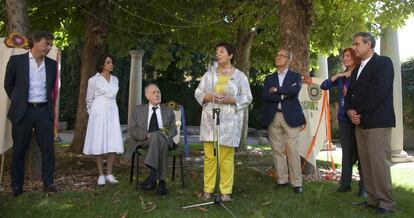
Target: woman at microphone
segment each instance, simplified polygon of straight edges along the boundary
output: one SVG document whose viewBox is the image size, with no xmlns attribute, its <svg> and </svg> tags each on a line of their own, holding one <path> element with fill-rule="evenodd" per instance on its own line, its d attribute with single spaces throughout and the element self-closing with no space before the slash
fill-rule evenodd
<svg viewBox="0 0 414 218">
<path fill-rule="evenodd" d="M 337 192 L 347 192 L 351 191 L 352 173 L 352 168 L 358 159 L 358 169 L 360 174 L 359 189 L 358 197 L 367 197 L 366 189 L 365 188 L 358 156 L 358 154 L 355 133 L 355 126 L 348 118 L 344 106 L 344 99 L 346 95 L 352 73 L 356 66 L 359 66 L 361 60 L 357 58 L 353 49 L 351 48 L 345 48 L 342 54 L 342 62 L 345 67 L 345 71 L 338 73 L 330 78 L 326 79 L 321 85 L 321 89 L 326 90 L 336 86 L 339 90 L 339 108 L 337 116 L 339 123 L 340 139 L 342 151 L 342 163 L 341 182 L 340 186 L 337 190 Z"/>
<path fill-rule="evenodd" d="M 208 200 L 212 195 L 215 189 L 216 181 L 216 151 L 214 150 L 213 135 L 215 121 L 213 118 L 213 108 L 220 108 L 220 114 L 219 137 L 218 142 L 220 145 L 220 176 L 219 187 L 222 197 L 222 201 L 230 201 L 233 187 L 234 173 L 234 159 L 235 147 L 239 146 L 243 122 L 244 109 L 252 102 L 252 96 L 249 84 L 245 74 L 233 66 L 235 51 L 234 47 L 228 43 L 220 43 L 215 47 L 216 55 L 215 55 L 218 66 L 208 70 L 202 78 L 195 92 L 195 98 L 202 107 L 202 113 L 200 125 L 200 139 L 203 143 L 204 151 L 204 189 L 203 200 Z"/>
</svg>

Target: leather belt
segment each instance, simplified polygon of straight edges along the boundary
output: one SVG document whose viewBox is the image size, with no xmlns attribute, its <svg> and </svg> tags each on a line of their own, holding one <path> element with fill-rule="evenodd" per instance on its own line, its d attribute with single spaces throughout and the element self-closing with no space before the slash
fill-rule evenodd
<svg viewBox="0 0 414 218">
<path fill-rule="evenodd" d="M 47 105 L 47 102 L 29 102 L 28 104 L 29 106 L 33 106 L 35 108 L 39 108 L 44 106 Z"/>
<path fill-rule="evenodd" d="M 278 112 L 282 112 L 282 110 L 278 109 L 275 110 Z"/>
</svg>

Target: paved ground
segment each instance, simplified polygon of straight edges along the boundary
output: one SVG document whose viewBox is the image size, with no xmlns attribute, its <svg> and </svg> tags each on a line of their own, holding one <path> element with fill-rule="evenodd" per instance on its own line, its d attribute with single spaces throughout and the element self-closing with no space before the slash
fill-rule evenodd
<svg viewBox="0 0 414 218">
<path fill-rule="evenodd" d="M 336 148 L 333 152 L 332 150 L 332 155 L 335 163 L 341 164 L 342 153 L 341 148 L 339 143 L 334 143 L 336 146 Z M 392 164 L 391 168 L 406 168 L 413 169 L 414 171 L 414 162 L 410 162 L 406 163 L 398 163 Z M 329 155 L 328 151 L 320 151 L 317 157 L 318 160 L 327 160 L 328 155 Z M 414 151 L 406 151 L 410 156 L 414 156 Z"/>
<path fill-rule="evenodd" d="M 332 151 L 332 155 L 335 163 L 341 163 L 342 153 L 341 148 L 339 142 L 333 142 L 336 148 Z M 59 137 L 60 137 L 63 143 L 71 143 L 71 142 L 73 138 L 73 131 L 66 130 L 68 131 L 62 131 L 59 133 Z M 414 171 L 414 162 L 411 162 L 407 163 L 397 163 L 392 165 L 392 168 L 406 168 L 413 169 Z M 189 135 L 188 138 L 188 143 L 191 144 L 198 144 L 200 143 L 198 135 Z M 327 160 L 328 155 L 329 155 L 328 151 L 320 151 L 317 157 L 318 160 Z M 262 144 L 260 143 L 259 142 L 259 137 L 248 137 L 247 139 L 247 143 L 250 144 Z M 407 151 L 409 155 L 414 156 L 414 151 Z M 183 139 L 182 137 L 182 141 L 184 141 Z"/>
</svg>

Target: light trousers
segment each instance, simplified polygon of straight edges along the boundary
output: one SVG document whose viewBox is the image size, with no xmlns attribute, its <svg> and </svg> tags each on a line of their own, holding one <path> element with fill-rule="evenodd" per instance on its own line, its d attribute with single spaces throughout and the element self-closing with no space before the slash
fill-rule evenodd
<svg viewBox="0 0 414 218">
<path fill-rule="evenodd" d="M 273 120 L 268 127 L 269 140 L 272 147 L 274 162 L 278 178 L 278 184 L 285 184 L 289 182 L 289 178 L 293 187 L 297 187 L 302 186 L 302 178 L 300 156 L 298 151 L 299 143 L 298 141 L 299 137 L 300 127 L 290 127 L 286 122 L 282 113 L 281 112 L 277 112 Z"/>
</svg>

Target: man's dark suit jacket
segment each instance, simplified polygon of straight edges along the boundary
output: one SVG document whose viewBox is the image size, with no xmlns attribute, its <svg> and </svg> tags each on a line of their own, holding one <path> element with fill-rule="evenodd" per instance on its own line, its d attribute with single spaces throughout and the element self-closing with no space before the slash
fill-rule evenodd
<svg viewBox="0 0 414 218">
<path fill-rule="evenodd" d="M 266 102 L 265 108 L 262 115 L 261 124 L 266 127 L 272 122 L 276 113 L 278 113 L 277 108 L 280 101 L 281 104 L 282 112 L 285 119 L 288 125 L 292 127 L 297 127 L 305 124 L 305 118 L 298 97 L 301 87 L 301 75 L 290 70 L 288 70 L 281 87 L 279 87 L 278 73 L 277 72 L 273 74 L 266 78 L 262 92 L 262 99 Z M 269 93 L 269 87 L 277 87 L 277 93 Z"/>
<path fill-rule="evenodd" d="M 24 54 L 11 56 L 7 65 L 6 69 L 6 73 L 4 83 L 4 87 L 10 100 L 11 100 L 11 104 L 8 113 L 8 117 L 12 123 L 18 123 L 23 117 L 26 111 L 28 105 L 29 85 L 29 52 Z M 57 65 L 55 61 L 45 56 L 46 86 L 48 112 L 52 121 L 54 117 L 53 111 L 53 107 L 52 94 L 56 79 Z"/>
<path fill-rule="evenodd" d="M 345 99 L 345 107 L 346 111 L 353 109 L 357 111 L 357 113 L 361 114 L 361 120 L 360 127 L 364 129 L 377 128 L 395 127 L 395 117 L 393 105 L 393 89 L 394 73 L 392 61 L 387 57 L 378 55 L 375 53 L 363 69 L 357 81 L 356 79 L 359 67 L 358 65 L 352 73 L 349 87 Z"/>
</svg>

